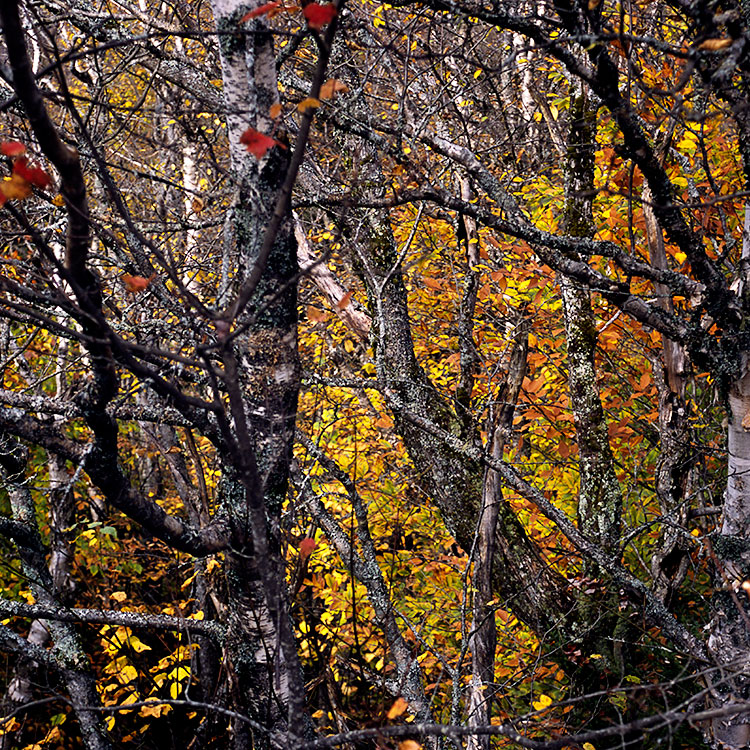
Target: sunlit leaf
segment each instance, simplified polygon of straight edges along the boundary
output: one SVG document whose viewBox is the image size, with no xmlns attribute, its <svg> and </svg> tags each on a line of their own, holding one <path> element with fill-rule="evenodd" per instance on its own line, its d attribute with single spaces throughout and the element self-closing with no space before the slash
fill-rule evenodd
<svg viewBox="0 0 750 750">
<path fill-rule="evenodd" d="M 408 704 L 406 700 L 402 697 L 398 697 L 389 710 L 387 714 L 387 718 L 391 720 L 397 718 L 403 714 L 408 708 Z"/>
</svg>

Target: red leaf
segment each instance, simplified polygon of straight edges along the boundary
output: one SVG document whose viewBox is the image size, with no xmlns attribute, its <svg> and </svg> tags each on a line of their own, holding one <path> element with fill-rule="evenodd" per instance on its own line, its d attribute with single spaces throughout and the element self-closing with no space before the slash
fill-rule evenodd
<svg viewBox="0 0 750 750">
<path fill-rule="evenodd" d="M 304 6 L 303 13 L 308 22 L 308 26 L 312 29 L 320 29 L 331 21 L 336 15 L 337 9 L 334 3 L 327 3 L 323 5 L 314 2 Z"/>
<path fill-rule="evenodd" d="M 257 159 L 263 158 L 268 151 L 275 145 L 285 148 L 284 144 L 252 128 L 248 128 L 240 137 L 240 143 L 246 146 L 248 151 Z"/>
<path fill-rule="evenodd" d="M 17 157 L 22 155 L 26 152 L 26 148 L 24 144 L 16 141 L 0 142 L 0 153 L 6 156 L 13 157 Z"/>
<path fill-rule="evenodd" d="M 240 19 L 239 24 L 245 23 L 247 21 L 265 14 L 272 11 L 280 6 L 280 2 L 274 0 L 264 4 L 250 11 Z"/>
<path fill-rule="evenodd" d="M 301 540 L 299 547 L 299 551 L 300 559 L 303 561 L 310 557 L 317 545 L 314 539 L 308 537 Z"/>
<path fill-rule="evenodd" d="M 46 189 L 51 185 L 52 181 L 51 177 L 42 169 L 33 165 L 29 165 L 26 157 L 20 157 L 15 162 L 13 168 L 13 173 L 18 175 L 32 185 L 42 189 Z"/>
</svg>

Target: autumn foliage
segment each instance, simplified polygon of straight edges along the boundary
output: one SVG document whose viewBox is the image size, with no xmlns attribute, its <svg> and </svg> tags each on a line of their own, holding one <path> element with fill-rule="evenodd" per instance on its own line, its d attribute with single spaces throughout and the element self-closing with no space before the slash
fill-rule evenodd
<svg viewBox="0 0 750 750">
<path fill-rule="evenodd" d="M 617 742 L 704 748 L 712 711 L 735 717 L 745 684 L 717 648 L 740 632 L 725 618 L 746 610 L 747 572 L 735 558 L 745 526 L 729 529 L 726 496 L 735 487 L 726 438 L 750 427 L 750 393 L 745 394 L 747 279 L 745 111 L 743 24 L 733 10 L 715 19 L 665 3 L 551 5 L 538 13 L 514 1 L 491 9 L 465 3 L 409 5 L 270 2 L 226 7 L 189 3 L 132 3 L 77 18 L 46 2 L 18 17 L 28 49 L 38 49 L 32 98 L 19 87 L 1 120 L 0 412 L 0 540 L 5 562 L 0 580 L 1 750 L 70 747 L 296 748 L 326 737 L 351 747 L 438 748 L 431 724 L 473 750 L 538 742 L 597 750 Z M 16 81 L 30 69 L 8 38 L 6 48 Z"/>
</svg>

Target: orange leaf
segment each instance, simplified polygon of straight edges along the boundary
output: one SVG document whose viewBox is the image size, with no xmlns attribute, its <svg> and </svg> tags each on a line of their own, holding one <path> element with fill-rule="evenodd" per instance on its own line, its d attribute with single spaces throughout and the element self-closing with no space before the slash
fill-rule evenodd
<svg viewBox="0 0 750 750">
<path fill-rule="evenodd" d="M 285 148 L 284 144 L 252 128 L 248 128 L 240 137 L 240 141 L 255 158 L 260 160 L 275 145 Z"/>
<path fill-rule="evenodd" d="M 320 100 L 326 100 L 334 98 L 337 93 L 345 93 L 349 91 L 349 87 L 344 83 L 336 79 L 329 79 L 321 86 L 319 96 Z"/>
<path fill-rule="evenodd" d="M 48 188 L 52 182 L 51 178 L 45 171 L 38 167 L 33 165 L 29 165 L 28 160 L 24 157 L 20 157 L 15 162 L 13 168 L 13 173 L 18 175 L 32 185 L 42 189 Z"/>
<path fill-rule="evenodd" d="M 398 750 L 422 750 L 422 745 L 411 739 L 407 739 L 399 743 Z"/>
<path fill-rule="evenodd" d="M 321 106 L 321 102 L 317 99 L 312 97 L 308 97 L 303 100 L 297 105 L 297 109 L 299 112 L 304 113 L 311 109 L 315 109 Z"/>
<path fill-rule="evenodd" d="M 274 1 L 266 3 L 250 11 L 243 16 L 238 23 L 241 24 L 249 20 L 271 12 L 280 6 L 280 2 Z"/>
<path fill-rule="evenodd" d="M 26 152 L 26 148 L 24 144 L 16 141 L 0 142 L 0 153 L 6 156 L 13 157 L 17 157 L 22 155 Z"/>
<path fill-rule="evenodd" d="M 15 172 L 10 178 L 6 178 L 0 185 L 0 190 L 6 199 L 13 199 L 22 200 L 29 197 L 32 192 L 31 186 L 28 181 Z"/>
<path fill-rule="evenodd" d="M 306 309 L 307 317 L 311 322 L 315 323 L 320 322 L 326 320 L 328 316 L 326 312 L 317 308 L 312 305 L 308 305 Z"/>
<path fill-rule="evenodd" d="M 732 39 L 728 38 L 713 38 L 704 40 L 701 44 L 698 45 L 698 49 L 710 51 L 715 51 L 723 49 L 730 46 L 732 43 Z"/>
<path fill-rule="evenodd" d="M 348 291 L 343 295 L 341 299 L 337 301 L 336 306 L 337 310 L 343 310 L 347 308 L 351 303 L 352 295 L 352 291 Z"/>
<path fill-rule="evenodd" d="M 299 546 L 299 551 L 300 559 L 303 561 L 310 557 L 317 545 L 314 539 L 308 537 L 301 540 Z"/>
<path fill-rule="evenodd" d="M 314 2 L 304 6 L 303 13 L 310 28 L 318 30 L 333 20 L 337 12 L 336 6 L 332 3 L 328 3 L 321 5 Z"/>
<path fill-rule="evenodd" d="M 272 119 L 276 119 L 280 116 L 282 112 L 282 108 L 281 104 L 277 102 L 272 105 L 269 109 L 269 115 Z"/>
<path fill-rule="evenodd" d="M 153 273 L 150 277 L 134 276 L 126 273 L 121 275 L 121 279 L 127 291 L 135 294 L 144 291 L 148 286 L 152 280 L 156 277 L 156 273 Z"/>
<path fill-rule="evenodd" d="M 396 699 L 396 700 L 388 711 L 387 716 L 388 719 L 394 719 L 399 717 L 407 710 L 408 706 L 407 702 L 401 697 Z"/>
</svg>

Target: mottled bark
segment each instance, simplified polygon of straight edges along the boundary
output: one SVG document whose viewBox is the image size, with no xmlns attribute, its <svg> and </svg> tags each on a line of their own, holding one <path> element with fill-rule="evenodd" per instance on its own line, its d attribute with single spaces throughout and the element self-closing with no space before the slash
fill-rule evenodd
<svg viewBox="0 0 750 750">
<path fill-rule="evenodd" d="M 740 586 L 750 578 L 750 354 L 742 352 L 741 377 L 732 383 L 728 396 L 730 415 L 728 427 L 728 480 L 720 531 L 712 542 L 717 567 L 716 580 L 717 586 L 712 600 L 713 614 L 707 648 L 720 670 L 709 678 L 712 700 L 716 707 L 722 707 L 750 699 L 750 608 L 747 594 Z M 714 720 L 712 724 L 714 747 L 739 750 L 750 745 L 750 715 L 738 715 Z M 750 208 L 746 208 L 739 294 L 747 293 L 750 255 Z"/>
<path fill-rule="evenodd" d="M 562 296 L 567 350 L 569 396 L 575 424 L 580 482 L 577 511 L 579 528 L 583 535 L 615 559 L 619 559 L 622 499 L 609 440 L 608 428 L 599 393 L 595 359 L 597 340 L 596 320 L 592 309 L 589 289 L 562 274 L 557 274 Z M 590 237 L 594 234 L 592 213 L 596 122 L 595 112 L 580 89 L 571 91 L 571 105 L 569 113 L 568 149 L 565 167 L 565 208 L 562 225 L 565 234 L 575 237 Z M 587 649 L 604 655 L 610 668 L 619 670 L 623 668 L 617 634 L 617 597 L 614 591 L 595 599 L 581 590 L 578 602 L 580 622 L 579 638 L 587 643 Z M 582 569 L 583 577 L 600 579 L 603 573 L 593 561 L 585 560 Z M 592 687 L 584 673 L 580 687 L 587 692 Z"/>
<path fill-rule="evenodd" d="M 497 633 L 495 619 L 496 607 L 493 603 L 492 575 L 499 508 L 504 501 L 502 493 L 502 478 L 492 468 L 487 468 L 484 483 L 481 515 L 479 521 L 474 560 L 474 583 L 472 657 L 472 677 L 470 685 L 468 719 L 470 725 L 479 726 L 489 724 L 492 714 L 493 692 Z M 512 433 L 515 408 L 526 372 L 530 321 L 522 317 L 514 334 L 514 341 L 505 378 L 497 393 L 489 421 L 490 447 L 492 459 L 500 461 Z M 489 736 L 480 735 L 468 738 L 467 747 L 485 750 L 490 747 Z"/>
<path fill-rule="evenodd" d="M 662 367 L 654 366 L 654 378 L 658 399 L 658 427 L 660 439 L 660 452 L 656 472 L 656 489 L 660 510 L 665 519 L 658 545 L 651 557 L 651 571 L 654 578 L 654 592 L 668 604 L 684 579 L 688 569 L 689 549 L 685 531 L 689 509 L 688 501 L 694 460 L 685 393 L 687 361 L 684 346 L 662 335 Z M 642 194 L 643 208 L 650 261 L 656 268 L 667 269 L 667 260 L 662 232 L 653 210 L 651 193 L 646 185 Z M 670 291 L 665 285 L 657 283 L 654 286 L 659 306 L 671 313 L 674 308 Z"/>
<path fill-rule="evenodd" d="M 272 127 L 268 109 L 279 100 L 272 39 L 261 18 L 249 22 L 251 34 L 219 37 L 231 159 L 238 191 L 225 224 L 225 266 L 236 270 L 224 292 L 228 316 L 217 324 L 232 414 L 234 447 L 231 465 L 225 462 L 221 501 L 230 522 L 233 543 L 226 559 L 228 594 L 226 605 L 228 622 L 227 654 L 233 674 L 232 698 L 240 710 L 263 725 L 288 732 L 292 745 L 304 730 L 304 688 L 291 625 L 280 536 L 280 512 L 286 495 L 300 377 L 296 333 L 296 245 L 290 206 L 279 199 L 287 179 L 288 160 L 284 149 L 275 146 L 261 161 L 246 151 L 239 138 L 248 127 L 269 134 Z M 215 0 L 213 7 L 217 28 L 234 32 L 249 6 L 237 0 Z M 232 730 L 234 750 L 263 746 L 268 738 L 252 735 L 249 725 L 237 722 Z M 280 219 L 272 230 L 273 218 Z"/>
<path fill-rule="evenodd" d="M 611 554 L 615 552 L 620 541 L 621 501 L 620 488 L 615 473 L 607 426 L 598 389 L 595 359 L 597 332 L 588 289 L 561 274 L 558 278 L 562 293 L 566 333 L 570 402 L 574 417 L 579 454 L 580 488 L 578 503 L 579 528 L 589 538 Z M 579 90 L 571 96 L 570 120 L 565 178 L 566 205 L 562 230 L 568 235 L 576 237 L 591 237 L 593 233 L 592 204 L 594 195 L 593 182 L 595 140 L 595 113 Z"/>
</svg>

